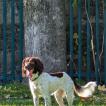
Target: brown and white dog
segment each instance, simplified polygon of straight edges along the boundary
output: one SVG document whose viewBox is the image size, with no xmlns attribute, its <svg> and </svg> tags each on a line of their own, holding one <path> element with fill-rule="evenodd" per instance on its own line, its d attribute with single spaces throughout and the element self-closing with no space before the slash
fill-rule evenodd
<svg viewBox="0 0 106 106">
<path fill-rule="evenodd" d="M 84 86 L 79 86 L 73 82 L 73 81 L 65 72 L 51 73 L 52 74 L 44 72 L 43 71 L 44 67 L 42 62 L 41 61 L 38 57 L 27 57 L 23 60 L 22 65 L 22 76 L 24 77 L 28 77 L 29 79 L 29 84 L 30 88 L 33 98 L 34 106 L 39 106 L 39 95 L 43 95 L 41 96 L 43 97 L 45 102 L 45 106 L 52 106 L 50 96 L 53 94 L 56 100 L 59 105 L 60 106 L 64 106 L 63 98 L 66 97 L 68 104 L 68 106 L 72 106 L 73 101 L 74 97 L 74 92 L 79 96 L 85 98 L 91 97 L 95 90 L 96 84 L 96 82 L 90 82 L 88 83 Z"/>
</svg>

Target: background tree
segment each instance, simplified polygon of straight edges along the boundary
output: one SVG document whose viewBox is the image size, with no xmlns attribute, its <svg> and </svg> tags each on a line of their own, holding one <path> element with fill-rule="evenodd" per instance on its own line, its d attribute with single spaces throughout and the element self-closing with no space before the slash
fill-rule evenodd
<svg viewBox="0 0 106 106">
<path fill-rule="evenodd" d="M 24 12 L 25 36 L 25 52 L 26 56 L 39 56 L 42 60 L 43 62 L 45 67 L 45 71 L 49 72 L 50 71 L 55 71 L 60 70 L 65 71 L 66 69 L 66 44 L 65 25 L 65 5 L 64 0 L 24 0 Z"/>
</svg>

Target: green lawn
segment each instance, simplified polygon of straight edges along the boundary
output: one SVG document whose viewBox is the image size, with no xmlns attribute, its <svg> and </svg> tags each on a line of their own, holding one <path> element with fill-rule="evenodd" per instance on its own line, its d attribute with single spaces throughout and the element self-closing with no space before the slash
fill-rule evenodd
<svg viewBox="0 0 106 106">
<path fill-rule="evenodd" d="M 0 85 L 0 106 L 33 106 L 32 98 L 29 90 L 28 86 L 22 84 L 17 82 L 13 82 L 10 84 Z M 79 97 L 75 97 L 74 104 L 74 106 L 106 106 L 106 94 L 102 92 L 98 91 L 97 90 L 95 94 L 94 94 L 93 98 L 91 98 L 85 101 L 81 101 Z M 52 104 L 53 102 L 52 106 L 58 106 L 54 99 L 54 97 L 52 97 Z M 44 106 L 44 104 L 42 103 L 44 103 L 42 98 L 40 98 L 40 106 Z M 67 103 L 65 99 L 65 102 L 66 106 L 67 106 Z"/>
</svg>

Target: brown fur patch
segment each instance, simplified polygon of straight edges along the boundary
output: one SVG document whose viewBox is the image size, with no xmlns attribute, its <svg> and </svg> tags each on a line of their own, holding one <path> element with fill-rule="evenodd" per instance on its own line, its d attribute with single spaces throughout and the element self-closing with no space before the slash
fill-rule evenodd
<svg viewBox="0 0 106 106">
<path fill-rule="evenodd" d="M 25 62 L 28 62 L 30 59 L 30 57 L 27 57 L 23 59 L 22 64 L 22 77 L 25 77 L 26 75 Z"/>
<path fill-rule="evenodd" d="M 37 73 L 38 71 L 39 75 L 42 73 L 42 72 L 44 68 L 42 61 L 37 57 L 25 57 L 27 58 L 23 59 L 22 66 L 22 76 L 25 77 L 26 77 L 26 70 L 30 70 L 29 71 L 33 69 L 33 72 L 31 73 Z"/>
<path fill-rule="evenodd" d="M 34 69 L 33 73 L 37 73 L 37 71 L 39 75 L 43 72 L 44 68 L 43 64 L 41 60 L 37 58 L 31 58 L 33 59 L 29 62 L 32 64 L 34 63 L 34 67 L 33 67 Z"/>
<path fill-rule="evenodd" d="M 76 90 L 80 91 L 81 90 L 81 86 L 79 85 L 74 81 L 73 80 Z"/>
<path fill-rule="evenodd" d="M 91 98 L 92 97 L 80 97 L 81 101 L 85 101 Z"/>
<path fill-rule="evenodd" d="M 63 72 L 56 72 L 54 73 L 48 73 L 52 76 L 54 76 L 59 78 L 63 77 Z"/>
</svg>

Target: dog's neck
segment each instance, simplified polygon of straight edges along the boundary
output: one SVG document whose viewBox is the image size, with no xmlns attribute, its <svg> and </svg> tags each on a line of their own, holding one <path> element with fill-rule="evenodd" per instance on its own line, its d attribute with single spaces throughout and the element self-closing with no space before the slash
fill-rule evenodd
<svg viewBox="0 0 106 106">
<path fill-rule="evenodd" d="M 34 81 L 38 79 L 39 77 L 38 71 L 37 73 L 32 75 L 31 81 Z"/>
</svg>

